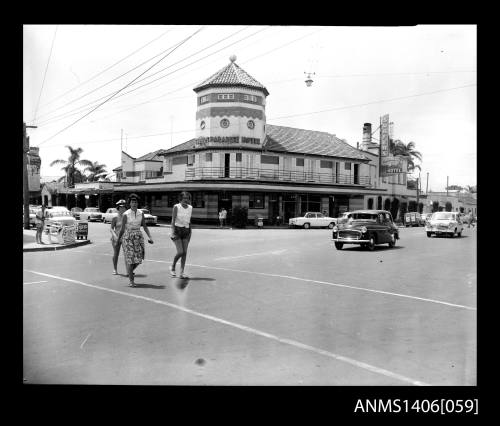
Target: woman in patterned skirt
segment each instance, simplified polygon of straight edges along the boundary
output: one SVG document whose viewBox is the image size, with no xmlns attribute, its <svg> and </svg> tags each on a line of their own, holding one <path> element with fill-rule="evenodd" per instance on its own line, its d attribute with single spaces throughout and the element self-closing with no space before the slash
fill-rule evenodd
<svg viewBox="0 0 500 426">
<path fill-rule="evenodd" d="M 138 210 L 139 198 L 136 194 L 131 194 L 128 198 L 130 209 L 123 214 L 122 225 L 118 238 L 118 243 L 122 243 L 125 261 L 129 278 L 129 287 L 135 287 L 134 277 L 135 275 L 134 271 L 139 264 L 141 264 L 145 256 L 144 238 L 140 228 L 143 227 L 148 237 L 148 241 L 151 245 L 153 242 L 149 230 L 145 222 L 142 211 Z"/>
</svg>

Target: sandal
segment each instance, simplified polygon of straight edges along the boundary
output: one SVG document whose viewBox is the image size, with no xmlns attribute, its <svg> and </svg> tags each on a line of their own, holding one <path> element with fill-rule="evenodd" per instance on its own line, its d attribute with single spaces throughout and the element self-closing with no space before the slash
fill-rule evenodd
<svg viewBox="0 0 500 426">
<path fill-rule="evenodd" d="M 181 273 L 180 276 L 180 278 L 185 279 L 189 279 L 189 276 L 185 275 L 187 274 Z"/>
<path fill-rule="evenodd" d="M 169 269 L 170 274 L 172 277 L 176 277 L 176 275 L 175 268 L 174 270 L 171 266 Z"/>
<path fill-rule="evenodd" d="M 129 282 L 129 287 L 136 287 L 136 284 L 133 282 Z"/>
<path fill-rule="evenodd" d="M 118 273 L 115 269 L 112 274 L 114 275 L 118 275 Z"/>
</svg>

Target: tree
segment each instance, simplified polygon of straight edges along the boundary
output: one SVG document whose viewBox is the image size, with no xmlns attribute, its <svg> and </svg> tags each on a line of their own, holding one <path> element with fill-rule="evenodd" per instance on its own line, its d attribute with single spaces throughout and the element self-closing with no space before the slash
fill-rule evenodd
<svg viewBox="0 0 500 426">
<path fill-rule="evenodd" d="M 399 140 L 391 141 L 390 146 L 392 154 L 395 156 L 401 156 L 407 159 L 408 167 L 408 171 L 412 172 L 416 169 L 422 170 L 421 169 L 420 165 L 415 164 L 414 160 L 417 159 L 422 162 L 422 155 L 419 151 L 415 150 L 416 143 L 412 142 L 408 142 L 408 145 Z"/>
<path fill-rule="evenodd" d="M 82 159 L 80 157 L 83 150 L 82 148 L 73 148 L 68 145 L 65 147 L 69 149 L 70 155 L 67 160 L 59 159 L 53 161 L 50 166 L 61 164 L 65 166 L 60 169 L 65 171 L 67 182 L 67 187 L 73 187 L 75 182 L 75 176 L 77 171 L 81 173 L 76 166 L 91 166 L 92 162 L 88 160 Z"/>
<path fill-rule="evenodd" d="M 458 185 L 451 185 L 445 188 L 448 190 L 456 190 L 460 191 L 464 189 L 464 188 Z"/>
<path fill-rule="evenodd" d="M 452 203 L 448 201 L 445 204 L 445 211 L 450 212 L 452 211 Z"/>
<path fill-rule="evenodd" d="M 94 182 L 93 181 L 98 181 L 98 178 L 108 173 L 105 168 L 107 166 L 104 164 L 100 164 L 96 161 L 94 162 L 93 162 L 84 169 L 84 172 L 90 172 L 87 176 L 88 181 Z"/>
<path fill-rule="evenodd" d="M 471 193 L 476 193 L 477 191 L 477 186 L 473 186 L 467 185 L 463 188 L 466 192 Z"/>
</svg>

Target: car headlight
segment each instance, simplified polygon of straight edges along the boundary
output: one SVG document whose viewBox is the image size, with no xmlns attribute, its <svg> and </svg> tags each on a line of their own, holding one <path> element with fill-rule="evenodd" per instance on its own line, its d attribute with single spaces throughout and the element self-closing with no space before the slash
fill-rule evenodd
<svg viewBox="0 0 500 426">
<path fill-rule="evenodd" d="M 335 225 L 332 229 L 333 232 L 336 233 L 338 232 L 338 227 Z"/>
<path fill-rule="evenodd" d="M 367 232 L 367 228 L 364 226 L 360 228 L 361 233 L 363 233 L 363 234 Z"/>
</svg>

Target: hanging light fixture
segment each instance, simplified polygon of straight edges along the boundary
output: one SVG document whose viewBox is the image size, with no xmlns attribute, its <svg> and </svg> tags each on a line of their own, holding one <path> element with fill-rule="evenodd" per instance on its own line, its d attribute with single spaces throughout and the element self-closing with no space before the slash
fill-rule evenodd
<svg viewBox="0 0 500 426">
<path fill-rule="evenodd" d="M 315 73 L 310 73 L 304 72 L 305 75 L 306 73 L 306 78 L 305 82 L 307 87 L 310 87 L 312 85 L 313 81 L 311 77 L 311 75 L 315 75 Z"/>
</svg>

